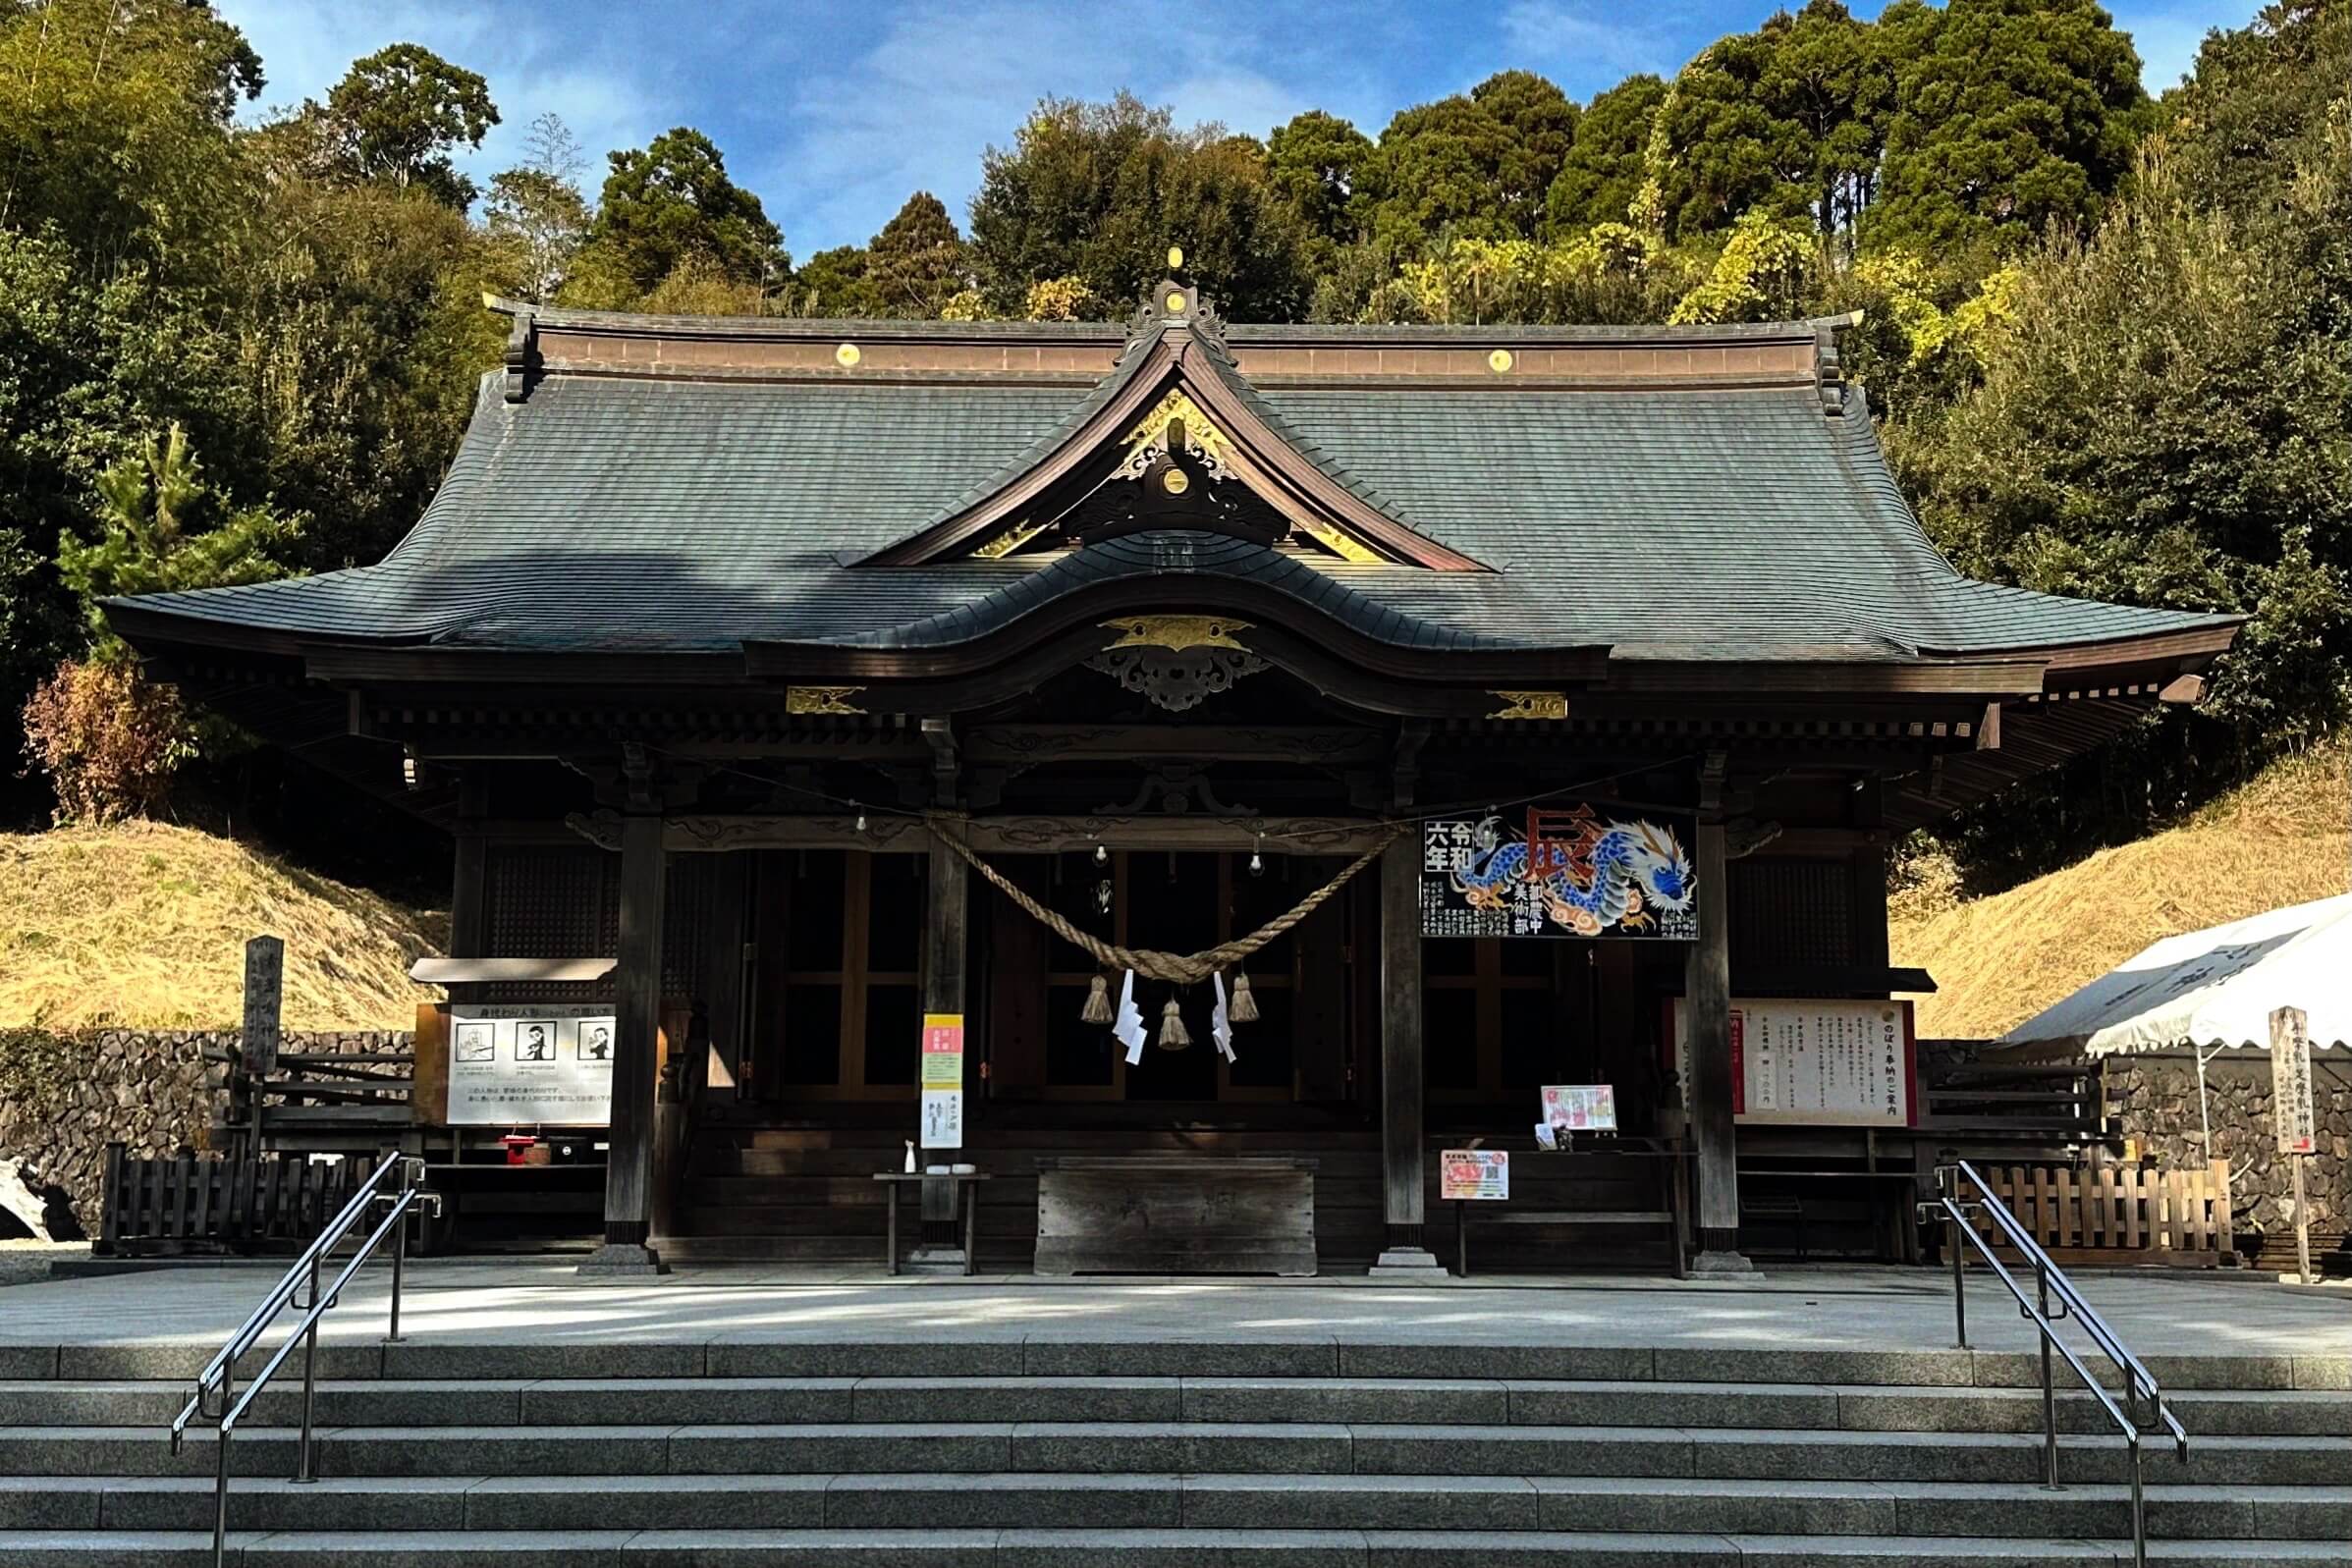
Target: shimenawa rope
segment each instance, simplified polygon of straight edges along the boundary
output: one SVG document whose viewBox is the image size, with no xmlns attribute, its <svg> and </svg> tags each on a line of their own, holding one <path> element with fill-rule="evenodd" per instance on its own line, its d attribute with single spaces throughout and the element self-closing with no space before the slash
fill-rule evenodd
<svg viewBox="0 0 2352 1568">
<path fill-rule="evenodd" d="M 1372 862 L 1404 828 L 1399 827 L 1299 903 L 1247 936 L 1187 955 L 1115 946 L 1080 930 L 1060 913 L 1044 905 L 1010 881 L 935 820 L 932 831 L 957 854 L 1025 912 L 1068 942 L 1089 953 L 1097 963 L 1114 970 L 1130 970 L 1143 978 L 1181 985 L 1199 984 L 1214 973 L 1235 965 L 1286 933 Z"/>
</svg>

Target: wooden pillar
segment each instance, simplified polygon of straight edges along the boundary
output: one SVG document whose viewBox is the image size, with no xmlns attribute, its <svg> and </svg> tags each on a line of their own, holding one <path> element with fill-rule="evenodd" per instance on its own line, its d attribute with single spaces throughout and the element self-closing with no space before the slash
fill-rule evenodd
<svg viewBox="0 0 2352 1568">
<path fill-rule="evenodd" d="M 1696 1151 L 1700 1245 L 1693 1271 L 1723 1273 L 1747 1272 L 1751 1266 L 1738 1249 L 1739 1214 L 1733 1100 L 1727 864 L 1722 794 L 1726 758 L 1711 752 L 1703 771 L 1695 862 L 1699 908 L 1699 937 L 1687 955 L 1684 998 L 1692 1082 L 1687 1088 L 1691 1132 Z"/>
<path fill-rule="evenodd" d="M 480 829 L 486 810 L 486 788 L 477 764 L 467 764 L 461 775 L 455 838 L 449 950 L 451 957 L 487 957 L 485 901 L 486 844 Z"/>
<path fill-rule="evenodd" d="M 926 1013 L 964 1013 L 966 1009 L 967 896 L 968 873 L 966 862 L 941 841 L 935 829 L 928 856 L 928 892 L 922 962 L 922 1010 Z M 967 1062 L 972 1054 L 967 1042 Z"/>
<path fill-rule="evenodd" d="M 662 1005 L 663 912 L 667 882 L 663 817 L 656 811 L 632 811 L 623 816 L 616 1021 L 603 1247 L 582 1266 L 582 1273 L 652 1273 L 662 1267 L 649 1245 L 654 1176 L 655 1086 Z"/>
<path fill-rule="evenodd" d="M 1875 776 L 1864 780 L 1853 793 L 1851 810 L 1854 826 L 1865 831 L 1862 840 L 1855 844 L 1849 858 L 1849 904 L 1852 922 L 1852 961 L 1859 971 L 1885 971 L 1890 962 L 1887 906 L 1887 852 L 1884 835 L 1883 784 Z M 1867 990 L 1884 995 L 1884 989 L 1875 977 Z"/>
<path fill-rule="evenodd" d="M 1422 848 L 1417 831 L 1392 839 L 1380 858 L 1380 1039 L 1384 1248 L 1371 1272 L 1378 1274 L 1445 1275 L 1446 1271 L 1424 1245 L 1425 1201 L 1423 1160 L 1425 1080 L 1422 1020 L 1422 955 L 1419 887 Z"/>
<path fill-rule="evenodd" d="M 732 1105 L 737 1101 L 745 1034 L 745 916 L 748 852 L 720 853 L 713 867 L 710 922 L 700 998 L 709 1026 L 709 1044 L 699 1058 L 685 1064 L 691 1088 L 705 1106 Z"/>
</svg>

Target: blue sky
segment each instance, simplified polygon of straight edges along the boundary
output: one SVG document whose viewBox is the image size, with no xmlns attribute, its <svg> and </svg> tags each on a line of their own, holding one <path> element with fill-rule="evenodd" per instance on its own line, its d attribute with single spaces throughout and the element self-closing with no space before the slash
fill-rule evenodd
<svg viewBox="0 0 2352 1568">
<path fill-rule="evenodd" d="M 764 5 L 741 0 L 648 4 L 601 0 L 216 0 L 262 54 L 269 81 L 262 104 L 287 107 L 325 92 L 353 60 L 394 41 L 416 41 L 485 76 L 505 121 L 466 165 L 478 177 L 513 162 L 527 123 L 545 110 L 562 115 L 589 151 L 591 196 L 608 148 L 639 145 L 671 125 L 692 125 L 713 135 L 737 179 L 758 192 L 796 258 L 831 245 L 863 242 L 918 188 L 938 193 L 961 222 L 986 144 L 1002 144 L 1044 94 L 1103 99 L 1123 85 L 1189 120 L 1215 120 L 1258 135 L 1306 107 L 1327 108 L 1375 135 L 1396 109 L 1463 89 L 1502 68 L 1537 69 L 1581 100 L 1640 69 L 1668 74 L 1718 35 L 1750 28 L 1777 7 L 1759 0 L 1519 0 L 1456 6 L 1197 0 L 1172 7 L 1086 4 L 1084 0 L 819 0 Z M 2255 0 L 2149 0 L 2112 7 L 2138 44 L 2152 91 L 2175 83 L 2208 27 L 2243 26 Z"/>
</svg>

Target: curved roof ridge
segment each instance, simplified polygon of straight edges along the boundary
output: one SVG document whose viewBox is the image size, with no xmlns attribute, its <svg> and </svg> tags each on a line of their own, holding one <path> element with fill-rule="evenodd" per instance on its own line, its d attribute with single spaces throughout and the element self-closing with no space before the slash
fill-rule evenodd
<svg viewBox="0 0 2352 1568">
<path fill-rule="evenodd" d="M 2113 604 L 1977 579 L 1958 568 L 1935 541 L 1900 489 L 1870 419 L 1865 393 L 1858 383 L 1844 387 L 1842 426 L 1836 448 L 1839 462 L 1866 514 L 1889 525 L 1889 542 L 1899 546 L 1907 559 L 1896 563 L 1896 587 L 1914 590 L 1899 608 L 1914 619 L 1905 626 L 1879 625 L 1880 633 L 1921 654 L 1954 653 L 1984 647 L 1981 623 L 1975 632 L 1963 628 L 1973 619 L 1968 611 L 1990 605 L 2029 612 L 2061 605 L 2102 611 L 2098 630 L 2086 625 L 2079 637 L 2063 639 L 2036 638 L 2033 646 L 2055 646 L 2067 641 L 2091 643 L 2157 631 L 2215 626 L 2247 619 L 2224 614 Z"/>
<path fill-rule="evenodd" d="M 935 509 L 912 531 L 908 538 L 917 538 L 1003 491 L 1069 442 L 1092 419 L 1136 378 L 1151 358 L 1149 339 L 1139 336 L 1130 339 L 1112 370 L 1079 403 L 1025 449 L 950 501 Z"/>
<path fill-rule="evenodd" d="M 1421 648 L 1504 648 L 1521 644 L 1461 627 L 1441 625 L 1388 605 L 1320 571 L 1300 558 L 1261 544 L 1207 530 L 1154 529 L 1099 541 L 1058 557 L 1014 582 L 999 585 L 976 599 L 895 626 L 873 628 L 848 640 L 848 646 L 934 646 L 967 641 L 993 631 L 1032 612 L 1099 584 L 1142 577 L 1167 577 L 1178 582 L 1209 577 L 1248 582 L 1272 589 L 1383 642 Z"/>
<path fill-rule="evenodd" d="M 1201 356 L 1215 375 L 1272 434 L 1332 480 L 1401 527 L 1428 539 L 1437 537 L 1418 525 L 1369 483 L 1344 468 L 1325 449 L 1285 420 L 1238 369 L 1229 354 L 1212 348 Z"/>
<path fill-rule="evenodd" d="M 1116 341 L 1133 332 L 1132 318 L 1099 321 L 959 321 L 858 317 L 695 316 L 575 309 L 485 295 L 483 303 L 494 313 L 530 320 L 547 329 L 629 334 L 825 340 L 846 337 L 951 341 L 1031 341 L 1057 343 Z M 1771 322 L 1610 325 L 1244 322 L 1225 321 L 1222 328 L 1230 343 L 1300 342 L 1364 343 L 1383 341 L 1626 344 L 1654 342 L 1687 345 L 1803 340 L 1850 325 L 1846 316 Z"/>
</svg>

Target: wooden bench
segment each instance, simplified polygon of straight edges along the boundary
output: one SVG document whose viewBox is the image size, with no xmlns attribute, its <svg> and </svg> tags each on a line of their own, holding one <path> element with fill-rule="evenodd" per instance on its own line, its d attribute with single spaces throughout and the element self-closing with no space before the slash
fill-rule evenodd
<svg viewBox="0 0 2352 1568">
<path fill-rule="evenodd" d="M 1220 1272 L 1313 1276 L 1318 1266 L 1314 1226 L 1314 1181 L 1318 1161 L 1300 1157 L 1164 1156 L 1038 1158 L 1038 1228 L 1034 1271 L 1045 1276 L 1084 1272 Z"/>
</svg>

